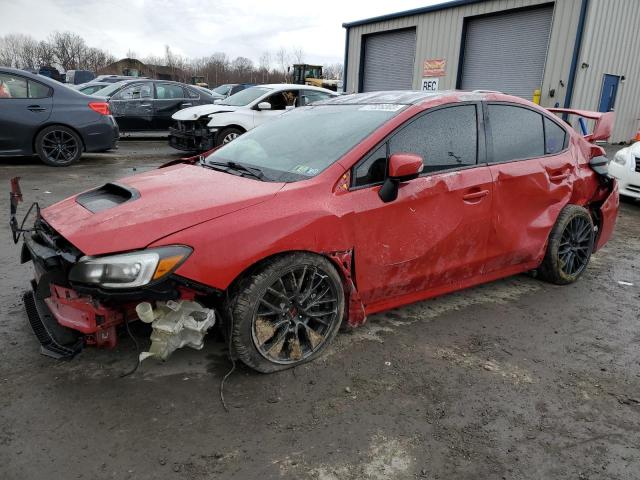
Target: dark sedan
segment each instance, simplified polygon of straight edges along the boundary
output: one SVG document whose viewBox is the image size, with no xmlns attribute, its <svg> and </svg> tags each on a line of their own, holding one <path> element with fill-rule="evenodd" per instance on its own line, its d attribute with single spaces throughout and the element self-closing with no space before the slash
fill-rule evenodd
<svg viewBox="0 0 640 480">
<path fill-rule="evenodd" d="M 110 113 L 109 106 L 102 98 L 88 96 L 47 77 L 15 69 L 2 67 L 0 71 L 0 156 L 28 156 L 37 154 L 44 163 L 53 166 L 67 166 L 79 160 L 83 151 L 90 152 L 104 151 L 115 147 L 119 136 L 117 124 Z"/>
<path fill-rule="evenodd" d="M 172 115 L 179 110 L 193 106 L 213 103 L 214 99 L 212 95 L 194 86 L 175 82 L 159 80 L 130 80 L 116 83 L 96 92 L 94 95 L 104 97 L 109 103 L 111 111 L 121 131 L 128 132 L 153 131 L 167 131 L 172 123 Z"/>
</svg>

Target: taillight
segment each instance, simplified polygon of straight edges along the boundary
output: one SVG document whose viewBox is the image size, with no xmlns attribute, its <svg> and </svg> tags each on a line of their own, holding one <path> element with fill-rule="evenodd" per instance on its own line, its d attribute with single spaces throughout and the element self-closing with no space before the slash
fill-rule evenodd
<svg viewBox="0 0 640 480">
<path fill-rule="evenodd" d="M 109 103 L 105 102 L 90 102 L 88 105 L 91 109 L 98 113 L 102 115 L 110 115 Z"/>
</svg>

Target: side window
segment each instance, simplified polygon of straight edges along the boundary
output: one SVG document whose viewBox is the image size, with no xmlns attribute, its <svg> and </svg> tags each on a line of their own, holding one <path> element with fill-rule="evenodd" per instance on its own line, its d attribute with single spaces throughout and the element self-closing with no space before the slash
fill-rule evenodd
<svg viewBox="0 0 640 480">
<path fill-rule="evenodd" d="M 310 90 L 306 90 L 301 92 L 301 100 L 298 106 L 310 105 L 310 103 L 327 99 L 332 96 L 323 92 Z"/>
<path fill-rule="evenodd" d="M 156 86 L 156 98 L 161 100 L 180 99 L 185 98 L 184 91 L 180 85 L 161 83 L 157 83 Z"/>
<path fill-rule="evenodd" d="M 197 99 L 200 97 L 199 93 L 194 90 L 187 88 L 187 91 L 189 98 L 196 99 Z"/>
<path fill-rule="evenodd" d="M 120 91 L 115 97 L 115 99 L 120 100 L 138 100 L 146 98 L 152 98 L 152 83 L 144 83 L 142 84 L 137 84 L 129 86 Z"/>
<path fill-rule="evenodd" d="M 385 143 L 371 153 L 367 158 L 354 168 L 354 175 L 353 186 L 362 186 L 375 184 L 383 182 L 386 176 L 387 164 L 387 144 Z"/>
<path fill-rule="evenodd" d="M 29 80 L 28 83 L 29 94 L 29 98 L 45 98 L 51 96 L 51 89 L 45 85 L 35 81 Z"/>
<path fill-rule="evenodd" d="M 284 110 L 288 107 L 293 107 L 297 105 L 298 95 L 298 90 L 290 90 L 276 93 L 264 100 L 268 101 L 272 106 L 271 110 Z"/>
<path fill-rule="evenodd" d="M 542 115 L 526 108 L 507 105 L 488 104 L 488 108 L 491 134 L 491 140 L 493 147 L 493 157 L 488 161 L 496 163 L 529 158 L 543 156 L 545 151 L 545 144 L 543 128 Z"/>
<path fill-rule="evenodd" d="M 545 148 L 545 154 L 553 154 L 561 152 L 564 148 L 566 137 L 566 133 L 564 129 L 548 118 L 544 117 Z"/>
<path fill-rule="evenodd" d="M 477 114 L 475 105 L 459 105 L 428 112 L 405 126 L 389 140 L 390 154 L 400 152 L 417 154 L 422 156 L 424 164 L 424 172 L 434 172 L 462 166 L 475 165 L 477 160 Z"/>
<path fill-rule="evenodd" d="M 21 99 L 28 98 L 27 80 L 21 77 L 8 74 L 0 73 L 0 98 L 8 98 Z"/>
</svg>

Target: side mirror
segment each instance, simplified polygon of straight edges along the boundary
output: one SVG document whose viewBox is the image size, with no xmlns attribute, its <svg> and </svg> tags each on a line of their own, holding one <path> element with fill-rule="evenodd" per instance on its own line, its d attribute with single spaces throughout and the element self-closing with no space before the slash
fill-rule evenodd
<svg viewBox="0 0 640 480">
<path fill-rule="evenodd" d="M 415 179 L 419 176 L 423 169 L 423 159 L 418 155 L 406 153 L 396 153 L 391 155 L 389 161 L 388 174 L 386 179 L 378 193 L 382 201 L 386 203 L 396 200 L 400 183 Z"/>
<path fill-rule="evenodd" d="M 271 110 L 272 107 L 270 103 L 265 101 L 264 102 L 260 102 L 257 106 L 257 109 L 260 110 Z"/>
</svg>

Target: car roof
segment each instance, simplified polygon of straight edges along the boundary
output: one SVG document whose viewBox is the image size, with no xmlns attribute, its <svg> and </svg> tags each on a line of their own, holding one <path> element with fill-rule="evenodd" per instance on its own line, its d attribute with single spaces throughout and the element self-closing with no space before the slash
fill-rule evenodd
<svg viewBox="0 0 640 480">
<path fill-rule="evenodd" d="M 323 88 L 309 85 L 291 84 L 281 83 L 283 84 L 269 84 L 255 85 L 255 87 L 263 87 L 270 88 L 276 90 L 313 90 L 317 91 L 326 92 L 337 93 L 330 90 Z"/>
<path fill-rule="evenodd" d="M 331 104 L 351 105 L 364 104 L 380 104 L 413 105 L 421 104 L 426 102 L 443 101 L 449 100 L 453 102 L 491 100 L 512 101 L 516 103 L 530 104 L 522 98 L 504 94 L 496 91 L 482 90 L 467 91 L 459 90 L 446 90 L 434 92 L 416 91 L 404 91 L 382 91 L 350 94 L 342 95 L 315 103 L 324 105 Z"/>
<path fill-rule="evenodd" d="M 8 73 L 20 75 L 46 84 L 53 87 L 56 86 L 64 85 L 64 84 L 46 76 L 32 73 L 28 71 L 14 68 L 10 67 L 0 67 L 0 73 Z"/>
</svg>

